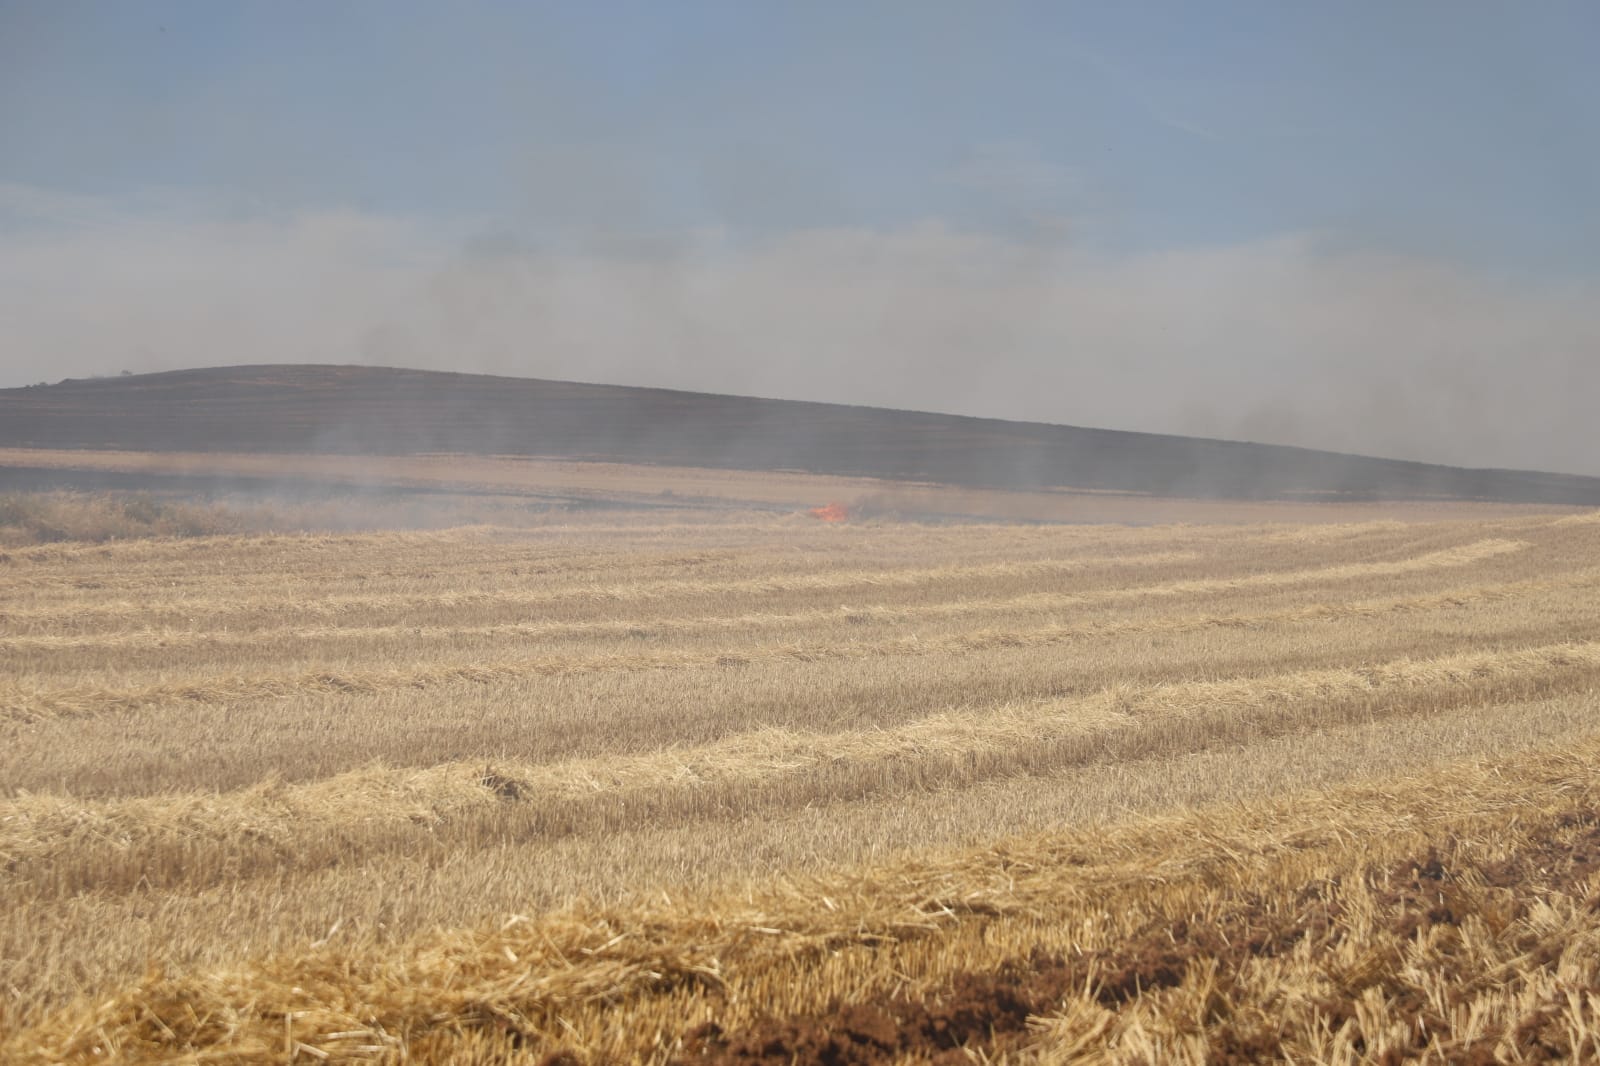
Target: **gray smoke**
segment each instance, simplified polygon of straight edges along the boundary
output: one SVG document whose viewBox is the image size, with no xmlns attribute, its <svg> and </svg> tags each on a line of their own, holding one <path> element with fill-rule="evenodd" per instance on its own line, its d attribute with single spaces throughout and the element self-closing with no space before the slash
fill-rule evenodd
<svg viewBox="0 0 1600 1066">
<path fill-rule="evenodd" d="M 1177 252 L 1108 255 L 1079 248 L 1059 219 L 973 232 L 934 222 L 889 229 L 803 228 L 758 241 L 718 231 L 652 233 L 642 226 L 533 237 L 515 227 L 430 228 L 398 218 L 348 212 L 215 220 L 135 210 L 13 186 L 0 188 L 0 216 L 14 220 L 0 249 L 0 385 L 19 385 L 71 376 L 254 362 L 368 363 L 823 400 L 1106 427 L 1247 439 L 1442 462 L 1600 474 L 1590 409 L 1600 381 L 1600 285 L 1562 281 L 1509 283 L 1448 261 L 1375 254 L 1332 245 L 1313 234 Z M 968 180 L 1046 181 L 1013 159 L 973 159 Z"/>
</svg>

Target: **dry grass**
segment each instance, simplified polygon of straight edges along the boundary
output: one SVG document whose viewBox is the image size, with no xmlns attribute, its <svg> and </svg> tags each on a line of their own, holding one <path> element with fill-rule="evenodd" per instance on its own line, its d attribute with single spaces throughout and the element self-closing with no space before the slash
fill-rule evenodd
<svg viewBox="0 0 1600 1066">
<path fill-rule="evenodd" d="M 1590 876 L 1578 855 L 1595 820 L 1600 621 L 1593 608 L 1600 526 L 1588 518 L 1496 510 L 1471 520 L 1264 526 L 1160 527 L 826 524 L 791 515 L 692 512 L 406 533 L 203 536 L 17 547 L 0 566 L 0 1027 L 7 1061 L 535 1060 L 564 1048 L 586 1061 L 753 1060 L 763 1040 L 804 1061 L 843 1039 L 860 1061 L 924 1062 L 940 1049 L 905 1035 L 963 996 L 990 1004 L 961 1040 L 994 1060 L 1166 1062 L 1287 1054 L 1313 1062 L 1528 1053 L 1527 1032 L 1584 1058 L 1593 1007 L 1564 996 L 1591 979 Z M 1229 953 L 1239 939 L 1272 947 L 1246 959 Z M 1448 894 L 1449 922 L 1421 897 Z"/>
<path fill-rule="evenodd" d="M 1600 641 L 1239 680 L 1118 687 L 1086 697 L 936 713 L 895 728 L 815 733 L 763 729 L 700 747 L 550 763 L 442 764 L 421 771 L 367 768 L 296 786 L 273 781 L 234 793 L 189 793 L 89 802 L 45 795 L 0 802 L 0 858 L 17 884 L 27 881 L 62 894 L 142 885 L 203 885 L 283 868 L 328 866 L 348 857 L 351 836 L 370 847 L 385 834 L 405 833 L 418 826 L 463 835 L 461 822 L 490 820 L 505 831 L 504 802 L 528 805 L 516 835 L 524 839 L 627 825 L 629 810 L 648 809 L 657 822 L 687 822 L 718 809 L 773 809 L 1052 772 L 1096 762 L 1116 763 L 1381 718 L 1416 717 L 1493 701 L 1528 702 L 1591 690 L 1600 679 Z"/>
<path fill-rule="evenodd" d="M 0 496 L 0 547 L 67 541 L 94 543 L 149 536 L 186 537 L 211 536 L 250 529 L 241 515 L 201 504 L 167 501 L 145 493 L 119 496 L 60 493 L 13 493 Z"/>
<path fill-rule="evenodd" d="M 52 1061 L 167 1061 L 187 1047 L 236 1061 L 280 1061 L 283 1056 L 531 1062 L 556 1049 L 601 1061 L 663 1061 L 697 1051 L 714 1055 L 786 1040 L 796 1052 L 877 1029 L 863 1012 L 935 1015 L 957 978 L 1004 988 L 1007 972 L 1054 988 L 1054 1007 L 1012 1039 L 1014 1052 L 1049 1061 L 1076 1055 L 1117 1062 L 1214 1061 L 1218 1053 L 1263 1052 L 1332 1063 L 1526 1050 L 1530 1042 L 1578 1059 L 1600 1054 L 1595 979 L 1600 978 L 1599 877 L 1586 853 L 1597 836 L 1600 744 L 1591 741 L 1570 752 L 1458 767 L 1393 783 L 1208 810 L 1101 831 L 1066 831 L 706 896 L 611 908 L 578 907 L 465 931 L 430 934 L 380 953 L 320 945 L 248 966 L 187 976 L 149 975 L 101 1002 L 83 1004 L 12 1040 L 12 1056 Z M 969 1023 L 965 1035 L 980 1046 L 1008 1034 Z M 1012 1021 L 993 1003 L 990 1021 Z"/>
</svg>

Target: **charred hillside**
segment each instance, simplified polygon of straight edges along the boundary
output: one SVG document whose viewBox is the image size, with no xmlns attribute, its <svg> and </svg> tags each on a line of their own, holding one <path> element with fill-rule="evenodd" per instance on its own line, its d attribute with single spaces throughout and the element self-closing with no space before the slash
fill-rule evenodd
<svg viewBox="0 0 1600 1066">
<path fill-rule="evenodd" d="M 1072 488 L 1183 496 L 1257 498 L 1468 499 L 1600 506 L 1600 478 L 1500 470 L 1478 470 L 1258 444 L 849 406 L 639 388 L 372 367 L 252 366 L 181 371 L 0 390 L 0 446 L 151 451 L 286 452 L 392 455 L 434 453 L 518 455 L 748 469 L 778 469 L 1004 488 Z"/>
</svg>

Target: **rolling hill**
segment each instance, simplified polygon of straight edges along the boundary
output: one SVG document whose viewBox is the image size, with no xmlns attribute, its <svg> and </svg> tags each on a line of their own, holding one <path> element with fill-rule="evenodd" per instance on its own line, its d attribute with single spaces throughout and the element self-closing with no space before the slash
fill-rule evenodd
<svg viewBox="0 0 1600 1066">
<path fill-rule="evenodd" d="M 1468 469 L 1270 445 L 852 406 L 627 387 L 375 367 L 276 365 L 198 369 L 0 390 L 0 447 L 153 451 L 390 455 L 451 454 L 531 456 L 734 469 L 781 470 L 1006 489 L 1057 488 L 1210 498 L 1483 500 L 1566 505 L 1600 505 L 1600 478 L 1506 470 Z"/>
</svg>

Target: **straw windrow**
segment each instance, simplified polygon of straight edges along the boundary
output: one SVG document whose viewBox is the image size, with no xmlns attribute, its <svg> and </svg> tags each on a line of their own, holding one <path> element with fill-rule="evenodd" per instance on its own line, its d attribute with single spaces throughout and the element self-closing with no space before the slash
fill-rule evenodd
<svg viewBox="0 0 1600 1066">
<path fill-rule="evenodd" d="M 565 519 L 535 528 L 151 541 L 9 549 L 0 576 L 0 1061 L 763 1062 L 925 1062 L 961 1044 L 979 1061 L 1351 1061 L 1531 1056 L 1536 1045 L 1579 1059 L 1593 1055 L 1591 1007 L 1562 997 L 1590 979 L 1598 780 L 1600 649 L 1596 524 L 1517 512 L 1473 520 L 1397 523 L 1374 505 L 1356 525 L 1155 528 L 850 525 L 771 515 Z"/>
<path fill-rule="evenodd" d="M 464 1061 L 493 1054 L 524 1062 L 559 1051 L 586 1061 L 664 1061 L 697 1049 L 719 1052 L 776 1018 L 794 1040 L 837 1004 L 936 1003 L 951 974 L 1018 972 L 1051 952 L 1065 971 L 1054 1008 L 1033 1027 L 969 1035 L 1051 1059 L 1074 1047 L 1104 1061 L 1141 1062 L 1141 1049 L 1178 1046 L 1185 1060 L 1257 1032 L 1283 1051 L 1354 1062 L 1376 1046 L 1514 1047 L 1534 1030 L 1578 1055 L 1600 1051 L 1590 1034 L 1597 1006 L 1564 994 L 1564 982 L 1595 971 L 1600 924 L 1581 904 L 1589 882 L 1567 862 L 1540 860 L 1592 833 L 1591 813 L 1600 803 L 1600 746 L 1591 741 L 1575 751 L 1462 767 L 1399 782 L 1151 821 L 1106 833 L 1060 833 L 715 896 L 613 910 L 586 908 L 424 937 L 383 955 L 327 946 L 242 969 L 176 977 L 152 975 L 105 999 L 68 1008 L 9 1042 L 15 1061 L 157 1061 L 200 1051 L 238 1063 L 336 1055 Z M 1132 941 L 1180 921 L 1200 934 L 1175 965 L 1124 987 L 1114 966 Z M 1207 951 L 1223 952 L 1228 930 L 1265 936 L 1225 978 Z M 1547 892 L 1542 904 L 1514 903 L 1507 886 L 1513 868 Z M 1215 1004 L 1195 1017 L 1180 1006 L 1186 999 Z M 1413 893 L 1449 900 L 1449 914 Z M 1456 996 L 1475 1008 L 1454 1012 Z"/>
</svg>

